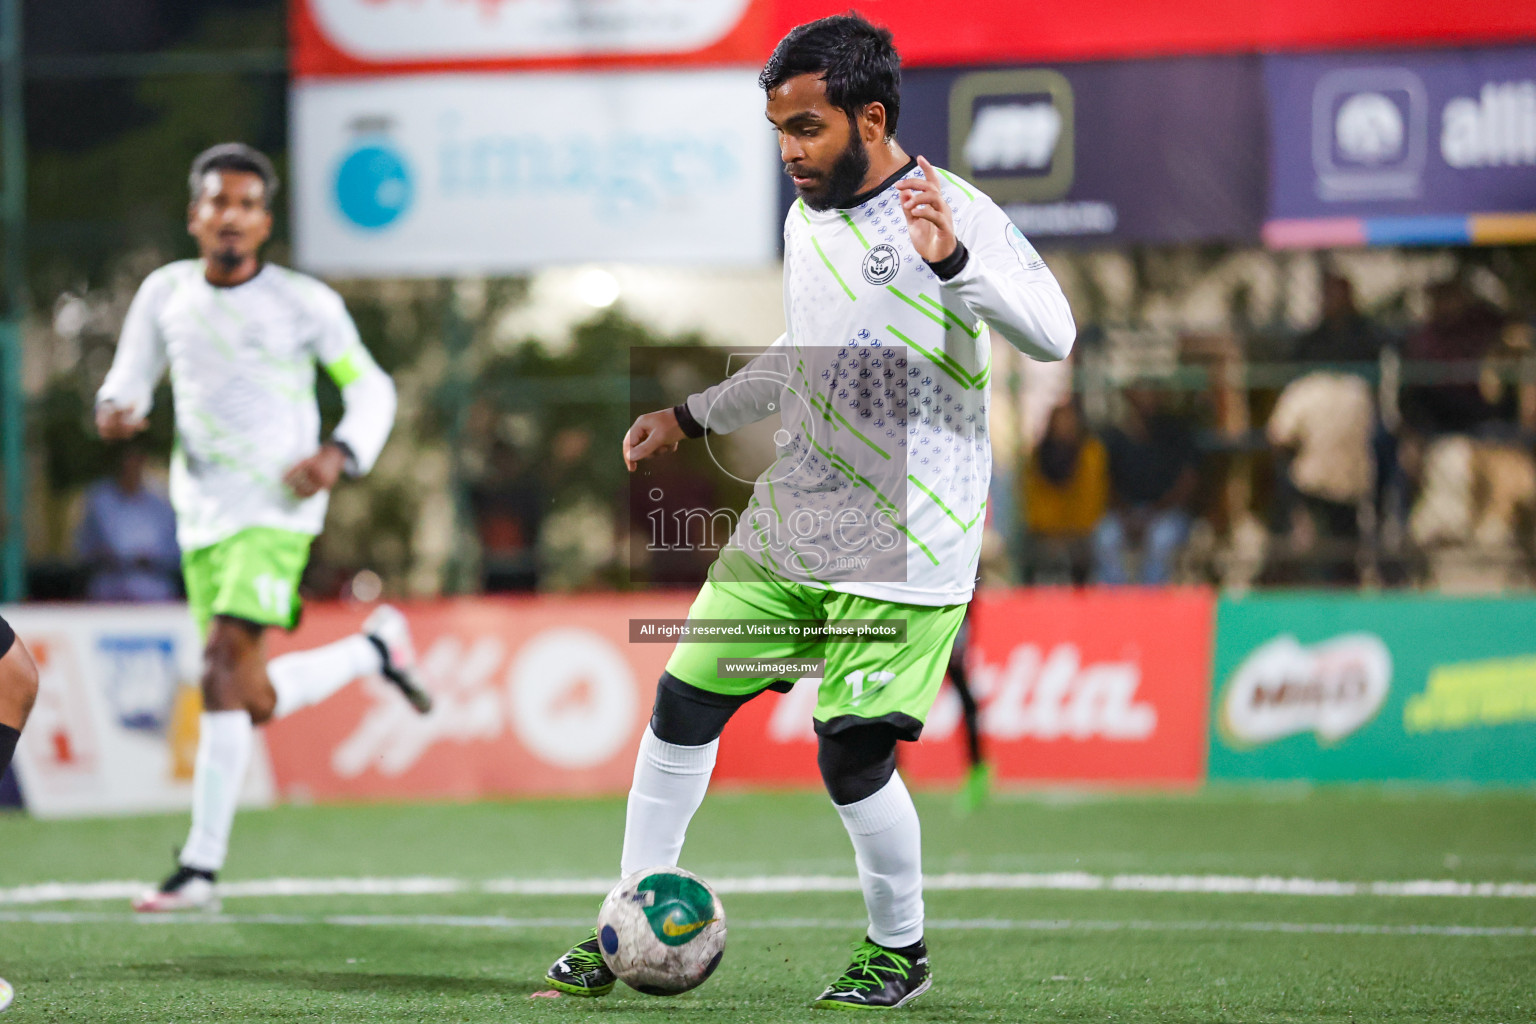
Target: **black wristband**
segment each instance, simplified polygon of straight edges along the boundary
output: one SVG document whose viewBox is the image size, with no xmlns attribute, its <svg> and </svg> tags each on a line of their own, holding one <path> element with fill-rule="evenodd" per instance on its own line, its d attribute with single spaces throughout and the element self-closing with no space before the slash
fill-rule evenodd
<svg viewBox="0 0 1536 1024">
<path fill-rule="evenodd" d="M 947 282 L 956 276 L 964 269 L 968 262 L 969 253 L 964 244 L 957 239 L 954 251 L 942 260 L 935 262 L 925 261 L 929 267 L 941 281 Z"/>
<path fill-rule="evenodd" d="M 679 425 L 686 437 L 693 439 L 702 438 L 707 432 L 705 427 L 698 423 L 689 410 L 686 402 L 673 407 L 673 411 Z"/>
<path fill-rule="evenodd" d="M 344 469 L 350 475 L 358 475 L 358 464 L 355 453 L 351 447 L 346 442 L 333 437 L 326 443 L 342 452 L 344 459 Z"/>
</svg>

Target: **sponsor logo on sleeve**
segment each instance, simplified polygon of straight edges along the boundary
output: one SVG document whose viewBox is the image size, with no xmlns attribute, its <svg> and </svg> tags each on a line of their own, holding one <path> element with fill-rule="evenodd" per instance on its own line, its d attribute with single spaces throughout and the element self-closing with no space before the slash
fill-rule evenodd
<svg viewBox="0 0 1536 1024">
<path fill-rule="evenodd" d="M 1017 225 L 1010 223 L 1005 230 L 1006 237 L 1009 245 L 1015 252 L 1024 268 L 1028 270 L 1039 270 L 1047 265 Z"/>
<path fill-rule="evenodd" d="M 1362 728 L 1378 714 L 1390 687 L 1392 668 L 1391 653 L 1379 637 L 1368 633 L 1345 634 L 1315 645 L 1301 645 L 1294 636 L 1282 635 L 1253 650 L 1231 676 L 1219 703 L 1219 728 L 1230 745 L 1259 746 L 1310 731 L 1325 743 L 1337 743 Z"/>
</svg>

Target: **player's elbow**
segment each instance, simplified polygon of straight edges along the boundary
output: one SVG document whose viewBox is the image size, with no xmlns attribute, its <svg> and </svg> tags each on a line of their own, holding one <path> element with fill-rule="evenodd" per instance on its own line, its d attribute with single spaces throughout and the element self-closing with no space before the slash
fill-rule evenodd
<svg viewBox="0 0 1536 1024">
<path fill-rule="evenodd" d="M 1037 361 L 1046 362 L 1055 362 L 1064 360 L 1070 355 L 1076 338 L 1076 327 L 1070 318 L 1056 324 L 1044 325 L 1043 329 L 1025 336 L 1010 339 L 1015 347 Z"/>
<path fill-rule="evenodd" d="M 343 398 L 349 409 L 353 403 L 379 411 L 381 417 L 392 421 L 398 402 L 395 384 L 390 376 L 377 367 L 373 367 L 343 390 Z"/>
<path fill-rule="evenodd" d="M 1060 361 L 1066 359 L 1072 351 L 1077 334 L 1075 324 L 1072 319 L 1068 318 L 1063 322 L 1057 325 L 1048 334 L 1043 346 L 1048 354 L 1045 361 Z"/>
<path fill-rule="evenodd" d="M 392 423 L 398 408 L 398 395 L 396 386 L 390 376 L 380 371 L 378 375 L 380 382 L 378 388 L 379 402 L 387 411 L 387 420 Z"/>
</svg>

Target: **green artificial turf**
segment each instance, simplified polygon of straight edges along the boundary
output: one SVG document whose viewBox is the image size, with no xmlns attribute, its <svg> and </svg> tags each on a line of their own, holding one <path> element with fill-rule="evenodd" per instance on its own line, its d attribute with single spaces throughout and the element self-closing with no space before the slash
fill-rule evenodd
<svg viewBox="0 0 1536 1024">
<path fill-rule="evenodd" d="M 827 1020 L 807 1004 L 842 966 L 864 920 L 860 897 L 852 892 L 727 896 L 730 940 L 719 972 L 696 993 L 662 1000 L 620 989 L 602 1001 L 535 998 L 545 969 L 595 914 L 595 896 L 512 896 L 471 889 L 442 895 L 235 898 L 225 902 L 229 923 L 133 920 L 122 901 L 1 906 L 0 937 L 0 975 L 17 987 L 17 1002 L 1 1021 L 731 1021 Z M 1536 898 L 1225 895 L 1098 891 L 930 891 L 927 902 L 936 985 L 898 1018 L 915 1021 L 1536 1021 Z M 947 794 L 920 794 L 927 871 L 1273 875 L 1346 880 L 1447 879 L 1536 883 L 1536 794 L 1526 791 L 1464 792 L 1352 788 L 1207 790 L 1196 795 L 1011 795 L 968 817 L 956 817 Z M 284 808 L 241 815 L 224 879 L 427 875 L 461 879 L 594 877 L 613 873 L 622 826 L 622 802 L 599 801 Z M 707 877 L 853 873 L 851 847 L 823 795 L 721 793 L 711 796 L 692 827 L 683 865 Z M 36 882 L 159 878 L 186 826 L 181 816 L 62 822 L 0 816 L 0 888 Z M 1517 929 L 1518 935 L 1405 933 L 1412 926 Z"/>
</svg>

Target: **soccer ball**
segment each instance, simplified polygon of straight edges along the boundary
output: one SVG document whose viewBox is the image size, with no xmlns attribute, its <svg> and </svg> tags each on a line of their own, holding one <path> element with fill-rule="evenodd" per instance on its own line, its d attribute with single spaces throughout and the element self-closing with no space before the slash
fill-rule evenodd
<svg viewBox="0 0 1536 1024">
<path fill-rule="evenodd" d="M 598 917 L 598 939 L 604 961 L 617 977 L 636 990 L 649 995 L 676 995 L 699 986 L 713 973 L 722 958 L 726 936 L 726 918 L 721 902 L 704 881 L 683 869 L 665 866 L 641 870 L 624 879 L 606 897 Z"/>
</svg>

